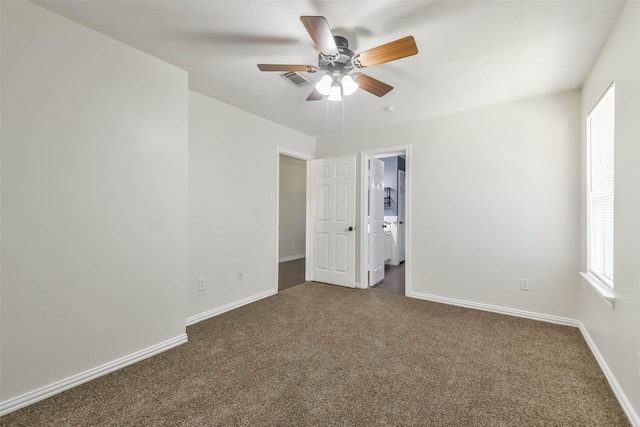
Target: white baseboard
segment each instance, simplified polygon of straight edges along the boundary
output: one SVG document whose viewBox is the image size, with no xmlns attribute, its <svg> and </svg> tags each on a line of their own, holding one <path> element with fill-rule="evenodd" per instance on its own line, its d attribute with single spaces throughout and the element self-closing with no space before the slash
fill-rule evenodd
<svg viewBox="0 0 640 427">
<path fill-rule="evenodd" d="M 491 305 L 444 297 L 416 292 L 410 292 L 406 296 L 424 300 L 480 310 L 535 320 L 562 325 L 577 327 L 579 326 L 579 320 L 526 311 L 498 306 Z"/>
<path fill-rule="evenodd" d="M 305 254 L 304 253 L 302 254 L 294 255 L 286 257 L 279 258 L 279 262 L 281 263 L 295 260 L 305 258 Z"/>
<path fill-rule="evenodd" d="M 221 314 L 234 309 L 267 297 L 276 294 L 278 290 L 272 289 L 231 303 L 193 316 L 187 318 L 186 321 L 187 326 L 192 325 L 201 321 Z"/>
<path fill-rule="evenodd" d="M 609 383 L 611 388 L 632 425 L 636 427 L 640 427 L 640 419 L 633 407 L 610 370 L 605 360 L 584 326 L 580 321 L 573 319 L 543 314 L 508 308 L 443 297 L 415 292 L 411 292 L 406 296 L 430 301 L 497 313 L 568 326 L 578 327 Z"/>
<path fill-rule="evenodd" d="M 2 416 L 72 388 L 127 366 L 145 359 L 179 345 L 187 342 L 187 335 L 183 334 L 176 337 L 131 354 L 65 379 L 40 388 L 0 403 L 0 416 Z"/>
<path fill-rule="evenodd" d="M 582 323 L 583 322 L 579 322 L 579 329 L 608 381 L 611 388 L 614 394 L 618 400 L 622 408 L 633 426 L 640 427 L 640 418 L 636 412 L 615 378 L 595 343 Z"/>
</svg>

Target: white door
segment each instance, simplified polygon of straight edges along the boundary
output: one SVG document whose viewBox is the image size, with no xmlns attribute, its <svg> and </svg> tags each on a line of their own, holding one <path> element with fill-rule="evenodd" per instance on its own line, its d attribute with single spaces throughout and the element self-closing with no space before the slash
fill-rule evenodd
<svg viewBox="0 0 640 427">
<path fill-rule="evenodd" d="M 405 171 L 399 170 L 398 173 L 398 222 L 397 227 L 398 242 L 399 262 L 405 261 L 405 200 L 406 188 Z"/>
<path fill-rule="evenodd" d="M 369 175 L 369 208 L 370 218 L 369 222 L 370 244 L 369 250 L 370 258 L 370 285 L 374 285 L 384 279 L 385 240 L 384 225 L 384 162 L 375 158 L 370 158 Z"/>
<path fill-rule="evenodd" d="M 313 230 L 312 234 L 311 251 L 310 280 L 349 287 L 355 287 L 355 226 L 356 222 L 355 207 L 355 198 L 356 156 L 314 160 L 310 162 L 309 171 L 309 178 L 311 182 L 311 208 L 309 213 Z"/>
</svg>

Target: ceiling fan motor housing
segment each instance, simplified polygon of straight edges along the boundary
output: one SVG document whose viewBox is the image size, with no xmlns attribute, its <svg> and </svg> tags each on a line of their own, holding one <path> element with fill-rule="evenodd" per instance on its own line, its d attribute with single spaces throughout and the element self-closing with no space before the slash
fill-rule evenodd
<svg viewBox="0 0 640 427">
<path fill-rule="evenodd" d="M 359 88 L 379 97 L 386 95 L 394 87 L 361 73 L 355 73 L 352 77 L 350 73 L 355 68 L 361 69 L 400 59 L 417 54 L 418 50 L 413 36 L 408 36 L 367 50 L 356 54 L 349 48 L 349 42 L 346 37 L 333 35 L 326 18 L 322 16 L 309 16 L 303 15 L 300 19 L 320 54 L 318 58 L 318 67 L 310 65 L 284 64 L 257 64 L 260 71 L 274 72 L 297 73 L 297 72 L 314 73 L 320 70 L 324 71 L 322 78 L 317 82 L 314 91 L 308 96 L 307 101 L 316 101 L 321 99 L 325 96 L 329 96 L 328 100 L 340 100 L 340 94 L 347 96 Z M 337 88 L 339 93 L 334 96 Z"/>
<path fill-rule="evenodd" d="M 338 50 L 338 54 L 332 58 L 321 53 L 318 58 L 318 68 L 321 70 L 326 70 L 331 72 L 348 73 L 353 69 L 352 57 L 356 54 L 348 48 L 349 43 L 345 37 L 339 36 L 333 36 Z"/>
</svg>

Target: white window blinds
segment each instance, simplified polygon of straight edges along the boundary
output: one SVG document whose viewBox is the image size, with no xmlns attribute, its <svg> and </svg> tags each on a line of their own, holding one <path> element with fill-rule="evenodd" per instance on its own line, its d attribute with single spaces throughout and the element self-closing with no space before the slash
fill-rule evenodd
<svg viewBox="0 0 640 427">
<path fill-rule="evenodd" d="M 589 233 L 589 271 L 607 285 L 613 287 L 614 273 L 613 269 L 614 197 L 614 147 L 615 125 L 615 88 L 613 84 L 603 96 L 587 117 L 589 156 L 588 209 Z"/>
</svg>

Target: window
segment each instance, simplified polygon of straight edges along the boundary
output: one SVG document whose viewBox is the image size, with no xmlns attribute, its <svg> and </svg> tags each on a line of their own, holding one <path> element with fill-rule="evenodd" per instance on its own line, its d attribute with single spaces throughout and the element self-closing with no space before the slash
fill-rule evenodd
<svg viewBox="0 0 640 427">
<path fill-rule="evenodd" d="M 612 84 L 592 110 L 587 117 L 588 175 L 587 203 L 588 219 L 588 272 L 601 282 L 613 289 L 614 277 L 613 261 L 614 225 L 614 154 L 615 120 L 615 86 Z"/>
</svg>

